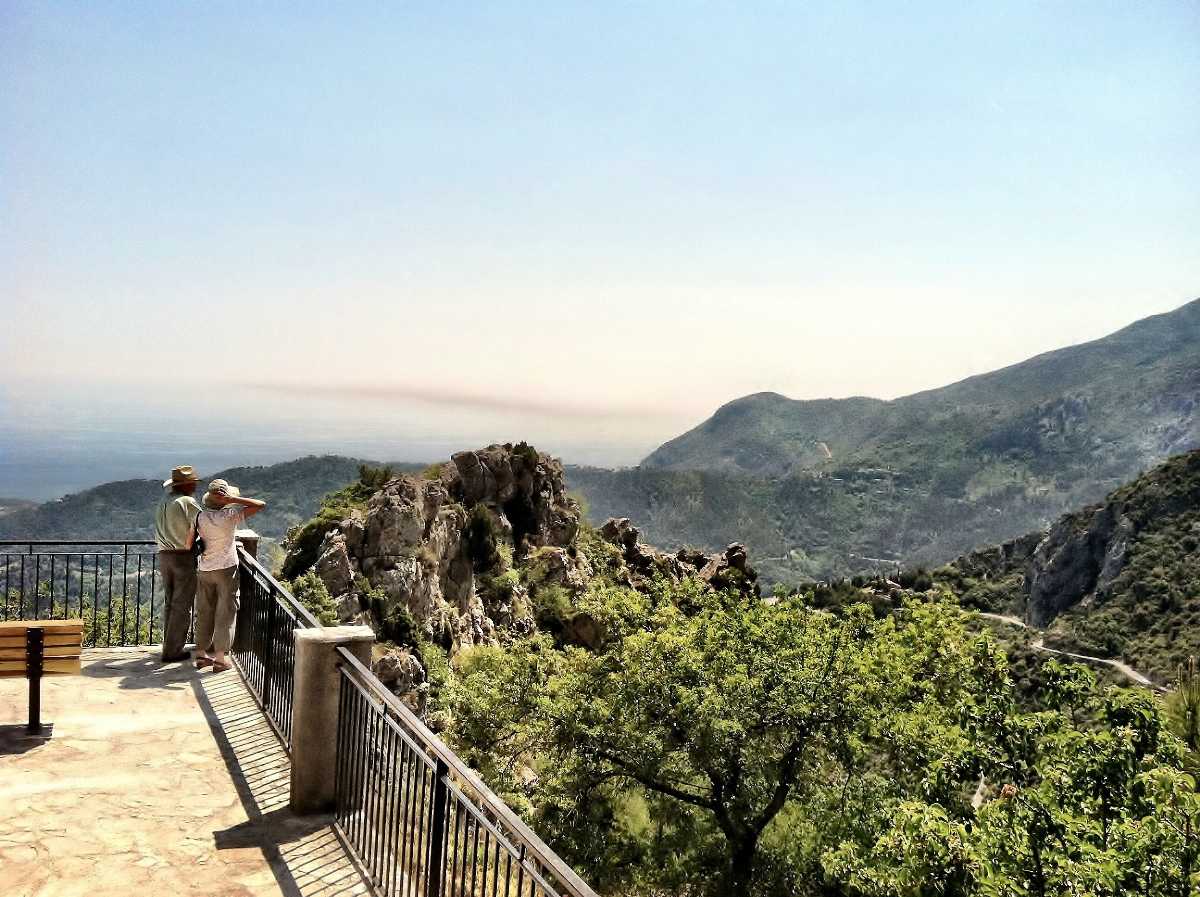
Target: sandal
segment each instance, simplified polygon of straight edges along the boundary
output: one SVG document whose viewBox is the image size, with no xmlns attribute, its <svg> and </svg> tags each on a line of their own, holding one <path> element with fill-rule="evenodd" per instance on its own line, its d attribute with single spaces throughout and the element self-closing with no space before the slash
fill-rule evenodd
<svg viewBox="0 0 1200 897">
<path fill-rule="evenodd" d="M 202 669 L 213 664 L 213 659 L 209 657 L 205 656 L 195 658 L 194 663 L 196 669 Z"/>
<path fill-rule="evenodd" d="M 231 663 L 225 662 L 220 662 L 213 660 L 211 662 L 214 673 L 224 672 L 232 669 Z"/>
</svg>

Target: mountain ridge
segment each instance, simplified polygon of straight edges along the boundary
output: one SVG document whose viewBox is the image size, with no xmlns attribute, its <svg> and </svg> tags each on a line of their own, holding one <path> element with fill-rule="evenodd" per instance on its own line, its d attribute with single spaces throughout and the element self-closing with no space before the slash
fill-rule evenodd
<svg viewBox="0 0 1200 897">
<path fill-rule="evenodd" d="M 791 458 L 774 447 L 740 437 L 734 442 L 725 430 L 730 425 L 749 426 L 812 442 L 838 443 L 838 427 L 847 431 L 841 445 L 883 428 L 889 433 L 913 424 L 906 418 L 936 410 L 944 413 L 955 406 L 965 404 L 1028 409 L 1030 405 L 1052 401 L 1070 392 L 1123 380 L 1132 368 L 1159 367 L 1173 354 L 1185 353 L 1194 370 L 1181 372 L 1184 382 L 1194 387 L 1200 383 L 1200 298 L 1171 311 L 1139 320 L 1103 338 L 1042 353 L 1020 362 L 939 387 L 888 400 L 859 396 L 845 398 L 793 399 L 771 391 L 752 393 L 723 404 L 708 420 L 661 445 L 643 460 L 642 467 L 721 470 L 735 469 L 754 475 L 782 475 L 794 470 L 798 461 L 803 470 L 821 466 L 802 463 L 814 452 L 795 452 Z M 809 424 L 809 418 L 823 414 L 832 419 L 815 421 L 808 432 L 797 431 L 797 425 Z M 714 444 L 736 449 L 714 458 Z M 774 413 L 775 420 L 762 420 L 762 412 Z M 775 464 L 754 463 L 756 458 L 775 460 Z M 878 451 L 879 439 L 865 447 Z M 792 463 L 782 467 L 778 462 L 787 459 Z"/>
<path fill-rule="evenodd" d="M 967 552 L 1049 526 L 1059 515 L 1093 502 L 1173 454 L 1200 447 L 1200 299 L 1169 312 L 1138 321 L 1106 337 L 1041 354 L 1015 365 L 891 401 L 869 398 L 794 400 L 769 392 L 754 393 L 725 404 L 707 420 L 654 450 L 639 467 L 616 471 L 572 467 L 567 474 L 588 501 L 595 523 L 609 515 L 639 519 L 648 539 L 659 544 L 691 544 L 710 551 L 737 539 L 748 543 L 766 583 L 820 579 L 898 564 L 941 564 Z"/>
</svg>

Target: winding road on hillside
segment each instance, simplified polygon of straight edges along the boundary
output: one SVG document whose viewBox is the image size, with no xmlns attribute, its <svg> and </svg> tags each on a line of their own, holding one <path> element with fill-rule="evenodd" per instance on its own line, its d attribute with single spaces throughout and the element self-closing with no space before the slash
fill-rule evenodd
<svg viewBox="0 0 1200 897">
<path fill-rule="evenodd" d="M 1120 661 L 1093 656 L 1073 653 L 1047 647 L 1044 644 L 1044 637 L 1039 633 L 1031 644 L 1034 649 L 1040 651 L 1087 663 L 1107 666 L 1117 671 L 1136 684 L 1162 692 L 1166 689 L 1135 669 Z M 984 612 L 979 612 L 980 617 L 1039 632 L 1020 619 L 1012 616 Z"/>
</svg>

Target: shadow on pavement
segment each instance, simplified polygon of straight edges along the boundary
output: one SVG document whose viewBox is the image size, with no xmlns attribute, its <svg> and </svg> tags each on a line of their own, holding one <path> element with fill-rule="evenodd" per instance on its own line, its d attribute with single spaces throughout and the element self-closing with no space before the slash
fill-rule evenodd
<svg viewBox="0 0 1200 897">
<path fill-rule="evenodd" d="M 371 894 L 362 876 L 337 836 L 329 815 L 297 817 L 289 810 L 290 764 L 286 750 L 236 671 L 215 674 L 207 673 L 191 677 L 191 683 L 248 818 L 246 822 L 212 833 L 217 849 L 261 848 L 284 897 L 347 897 Z"/>
<path fill-rule="evenodd" d="M 24 754 L 45 744 L 51 739 L 53 732 L 53 723 L 44 723 L 39 733 L 29 733 L 25 723 L 11 725 L 0 725 L 0 756 Z"/>
<path fill-rule="evenodd" d="M 148 653 L 145 648 L 125 650 L 118 649 L 88 650 L 84 656 L 86 662 L 81 675 L 93 678 L 120 678 L 119 687 L 123 689 L 140 689 L 153 688 L 184 689 L 197 673 L 190 660 L 163 664 L 156 653 Z"/>
</svg>

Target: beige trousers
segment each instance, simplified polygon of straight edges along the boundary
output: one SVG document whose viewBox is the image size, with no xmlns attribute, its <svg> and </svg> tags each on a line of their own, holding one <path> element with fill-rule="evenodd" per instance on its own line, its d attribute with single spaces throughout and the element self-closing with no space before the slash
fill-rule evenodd
<svg viewBox="0 0 1200 897">
<path fill-rule="evenodd" d="M 213 571 L 199 571 L 197 575 L 195 638 L 197 649 L 206 653 L 227 652 L 231 647 L 235 631 L 237 614 L 240 604 L 239 581 L 239 567 L 230 567 Z"/>
</svg>

